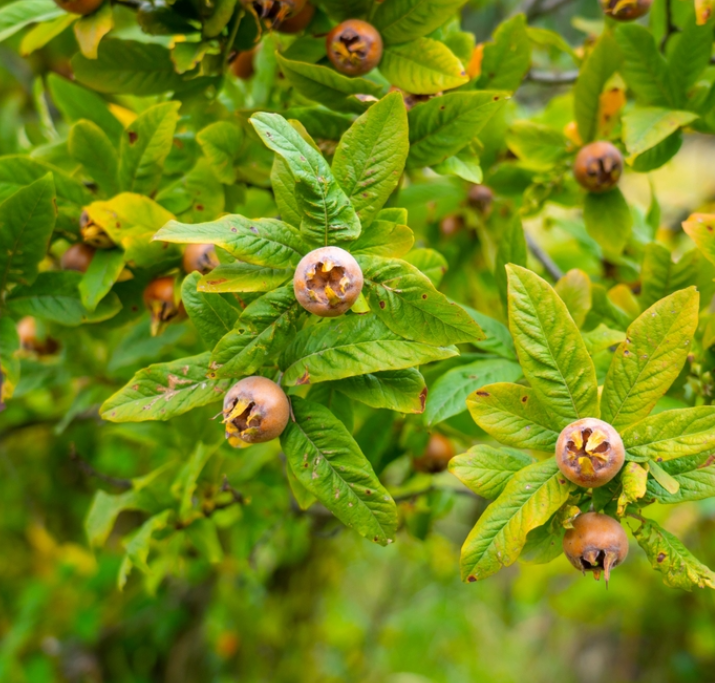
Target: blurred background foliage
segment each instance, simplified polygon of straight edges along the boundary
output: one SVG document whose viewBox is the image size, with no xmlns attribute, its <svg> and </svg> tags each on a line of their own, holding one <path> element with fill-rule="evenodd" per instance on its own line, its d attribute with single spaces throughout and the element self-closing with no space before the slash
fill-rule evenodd
<svg viewBox="0 0 715 683">
<path fill-rule="evenodd" d="M 121 593 L 115 584 L 124 551 L 120 538 L 144 518 L 141 512 L 122 512 L 105 547 L 95 553 L 86 542 L 84 522 L 96 489 L 121 494 L 129 481 L 166 465 L 167 482 L 198 437 L 217 441 L 212 406 L 167 423 L 108 425 L 98 419 L 95 406 L 131 377 L 137 367 L 198 352 L 199 342 L 189 322 L 170 327 L 162 337 L 150 338 L 148 317 L 129 329 L 121 316 L 91 329 L 52 328 L 61 353 L 46 359 L 23 358 L 21 381 L 0 422 L 0 681 L 9 683 L 292 682 L 439 683 L 550 681 L 594 683 L 602 681 L 710 682 L 715 670 L 715 594 L 711 591 L 682 592 L 666 588 L 639 551 L 615 575 L 609 588 L 577 575 L 563 557 L 548 565 L 516 565 L 482 583 L 467 586 L 459 581 L 459 547 L 485 503 L 454 491 L 455 481 L 448 472 L 437 476 L 427 497 L 397 496 L 404 524 L 396 543 L 384 549 L 361 540 L 327 515 L 299 512 L 290 499 L 277 443 L 238 452 L 222 445 L 203 476 L 200 493 L 209 500 L 225 474 L 246 503 L 212 511 L 222 546 L 208 549 L 199 533 L 174 534 L 164 555 L 167 566 L 151 581 L 134 572 Z M 477 224 L 466 208 L 464 182 L 443 178 L 434 183 L 427 207 L 419 184 L 403 189 L 399 198 L 422 245 L 437 248 L 450 264 L 442 290 L 479 310 L 504 319 L 492 271 L 495 245 L 489 234 L 504 222 Z M 650 175 L 627 174 L 620 185 L 630 204 L 645 217 L 654 189 L 662 211 L 656 238 L 678 255 L 693 247 L 679 225 L 691 211 L 712 209 L 715 196 L 712 140 L 690 134 L 674 160 Z M 0 46 L 0 155 L 27 152 L 53 135 L 37 98 L 36 78 L 52 71 L 68 75 L 68 57 L 77 50 L 71 30 L 25 60 L 17 54 L 22 33 Z M 562 271 L 580 267 L 596 281 L 628 281 L 628 263 L 619 275 L 604 273 L 598 249 L 570 210 L 551 206 L 524 225 Z M 482 167 L 499 154 L 508 122 L 547 110 L 570 121 L 569 89 L 525 82 L 503 116 L 482 133 Z M 715 500 L 654 509 L 650 515 L 677 534 L 701 561 L 715 567 Z M 399 482 L 410 457 L 390 461 L 395 448 L 390 423 L 380 424 L 379 412 L 366 423 L 358 408 L 356 437 L 377 470 Z M 551 1 L 559 7 L 531 22 L 557 31 L 574 45 L 583 43 L 589 28 L 603 19 L 596 0 Z M 483 0 L 465 6 L 463 27 L 487 41 L 498 23 L 518 9 L 517 3 Z M 463 412 L 444 427 L 458 445 L 466 446 L 476 430 Z M 461 215 L 468 227 L 450 235 L 442 220 Z M 506 194 L 498 206 L 508 214 L 517 200 Z M 664 0 L 655 0 L 651 17 L 662 16 Z M 258 192 L 248 200 L 271 201 Z M 81 391 L 93 377 L 91 394 Z M 407 425 L 420 433 L 418 419 Z M 142 98 L 128 98 L 140 109 Z"/>
</svg>

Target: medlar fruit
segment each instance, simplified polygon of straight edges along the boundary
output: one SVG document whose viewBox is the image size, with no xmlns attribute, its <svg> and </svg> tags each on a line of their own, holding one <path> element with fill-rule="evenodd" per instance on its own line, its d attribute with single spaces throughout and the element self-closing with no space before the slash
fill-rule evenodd
<svg viewBox="0 0 715 683">
<path fill-rule="evenodd" d="M 362 20 L 350 19 L 333 28 L 326 37 L 327 56 L 337 71 L 349 76 L 360 76 L 366 74 L 378 65 L 381 59 L 383 50 L 383 43 L 380 34 L 373 26 Z"/>
<path fill-rule="evenodd" d="M 491 212 L 494 195 L 492 190 L 487 186 L 479 184 L 473 184 L 470 188 L 468 194 L 468 202 L 471 207 L 486 218 Z"/>
<path fill-rule="evenodd" d="M 220 264 L 216 255 L 214 244 L 188 244 L 184 252 L 182 261 L 185 272 L 189 274 L 195 271 L 205 274 L 209 272 Z"/>
<path fill-rule="evenodd" d="M 278 25 L 286 19 L 294 17 L 300 13 L 305 7 L 307 0 L 244 0 L 244 5 L 251 5 L 258 18 L 264 20 L 266 24 L 272 27 Z"/>
<path fill-rule="evenodd" d="M 440 223 L 439 227 L 441 234 L 447 237 L 451 237 L 455 235 L 464 228 L 464 220 L 462 216 L 456 215 L 452 215 L 444 218 Z"/>
<path fill-rule="evenodd" d="M 249 444 L 267 442 L 281 435 L 287 425 L 290 415 L 290 407 L 287 396 L 275 382 L 260 376 L 252 376 L 239 381 L 226 393 L 223 409 L 224 423 L 226 427 L 226 437 L 235 448 L 241 446 L 241 442 Z"/>
<path fill-rule="evenodd" d="M 601 5 L 604 13 L 608 16 L 617 21 L 631 21 L 645 15 L 649 10 L 653 0 L 601 0 Z"/>
<path fill-rule="evenodd" d="M 623 172 L 623 158 L 621 153 L 611 142 L 600 141 L 589 144 L 581 148 L 576 157 L 574 167 L 574 174 L 577 182 L 590 192 L 599 193 L 605 192 L 616 186 Z"/>
<path fill-rule="evenodd" d="M 594 512 L 588 512 L 577 516 L 573 522 L 573 528 L 566 531 L 563 541 L 563 548 L 567 557 L 573 566 L 583 572 L 589 571 L 593 572 L 595 579 L 599 580 L 601 572 L 604 572 L 606 584 L 608 584 L 611 570 L 625 561 L 628 553 L 628 539 L 625 531 L 619 522 L 610 516 Z"/>
<path fill-rule="evenodd" d="M 106 232 L 103 227 L 93 221 L 87 211 L 83 211 L 80 217 L 80 231 L 83 241 L 96 249 L 109 249 L 115 246 L 113 241 Z"/>
<path fill-rule="evenodd" d="M 433 433 L 430 437 L 425 451 L 423 455 L 413 460 L 413 466 L 416 471 L 427 473 L 438 473 L 446 470 L 449 462 L 455 454 L 455 450 L 451 442 L 444 435 L 437 433 Z"/>
<path fill-rule="evenodd" d="M 302 10 L 296 14 L 282 21 L 276 28 L 277 31 L 284 34 L 297 34 L 304 30 L 310 23 L 315 13 L 315 6 L 309 3 L 306 3 Z"/>
<path fill-rule="evenodd" d="M 562 430 L 557 441 L 555 454 L 558 467 L 567 479 L 581 487 L 592 488 L 603 486 L 613 479 L 621 469 L 625 460 L 625 450 L 620 435 L 610 424 L 595 418 L 585 418 L 572 423 Z"/>
<path fill-rule="evenodd" d="M 105 0 L 54 0 L 57 5 L 66 12 L 81 15 L 88 15 L 96 11 Z"/>
<path fill-rule="evenodd" d="M 58 342 L 44 334 L 40 334 L 36 319 L 30 316 L 21 318 L 16 327 L 21 348 L 26 351 L 39 355 L 50 355 L 57 351 L 59 347 Z"/>
<path fill-rule="evenodd" d="M 317 249 L 304 256 L 297 266 L 293 280 L 295 296 L 301 306 L 310 312 L 322 317 L 337 317 L 350 309 L 360 295 L 363 285 L 363 274 L 356 260 L 346 251 L 337 247 L 330 246 Z"/>
<path fill-rule="evenodd" d="M 159 335 L 166 325 L 183 314 L 183 304 L 175 299 L 175 279 L 171 276 L 164 276 L 156 279 L 149 283 L 143 293 L 144 302 L 151 315 L 151 331 L 153 336 Z"/>
<path fill-rule="evenodd" d="M 83 273 L 87 271 L 96 251 L 95 248 L 83 243 L 76 243 L 71 246 L 65 251 L 60 260 L 60 265 L 63 270 L 71 270 Z"/>
<path fill-rule="evenodd" d="M 252 49 L 247 51 L 238 52 L 231 63 L 231 70 L 236 77 L 242 80 L 247 80 L 251 78 L 255 72 L 254 61 L 257 47 Z"/>
</svg>

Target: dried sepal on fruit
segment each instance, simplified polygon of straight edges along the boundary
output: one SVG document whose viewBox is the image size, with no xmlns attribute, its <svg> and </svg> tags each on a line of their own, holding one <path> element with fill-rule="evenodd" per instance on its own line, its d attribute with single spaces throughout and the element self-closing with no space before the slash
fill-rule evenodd
<svg viewBox="0 0 715 683">
<path fill-rule="evenodd" d="M 438 473 L 446 470 L 450 460 L 455 456 L 455 450 L 453 445 L 449 439 L 443 435 L 435 432 L 430 437 L 423 455 L 413 460 L 413 466 L 416 471 L 427 473 Z"/>
<path fill-rule="evenodd" d="M 153 336 L 157 336 L 164 330 L 165 326 L 174 320 L 183 316 L 184 312 L 183 304 L 177 299 L 175 291 L 175 278 L 171 276 L 164 276 L 156 279 L 149 283 L 143 293 L 144 302 L 151 315 L 151 332 Z"/>
<path fill-rule="evenodd" d="M 317 249 L 309 253 L 299 262 L 294 275 L 294 290 L 296 298 L 302 307 L 310 312 L 322 317 L 337 317 L 350 309 L 360 295 L 364 281 L 361 269 L 354 257 L 341 248 L 332 246 Z"/>
<path fill-rule="evenodd" d="M 625 561 L 628 553 L 628 538 L 621 524 L 613 518 L 607 515 L 594 512 L 589 512 L 580 515 L 573 520 L 573 528 L 567 530 L 564 536 L 563 543 L 564 552 L 573 566 L 583 572 L 589 571 L 593 572 L 595 580 L 599 580 L 602 571 L 604 573 L 606 584 L 608 584 L 611 570 Z"/>
<path fill-rule="evenodd" d="M 60 265 L 63 270 L 70 270 L 77 271 L 82 273 L 86 272 L 94 256 L 96 249 L 87 244 L 81 243 L 77 243 L 72 245 L 65 251 L 60 260 Z"/>
<path fill-rule="evenodd" d="M 94 222 L 87 211 L 83 211 L 80 217 L 80 233 L 84 242 L 96 249 L 110 249 L 116 245 L 101 225 Z"/>
<path fill-rule="evenodd" d="M 290 417 L 290 407 L 287 396 L 275 382 L 260 376 L 253 376 L 244 379 L 235 384 L 227 393 L 224 400 L 223 414 L 227 440 L 233 447 L 241 447 L 245 444 L 261 443 L 273 440 L 282 434 Z"/>
<path fill-rule="evenodd" d="M 601 0 L 601 5 L 604 13 L 611 18 L 617 21 L 631 21 L 641 17 L 648 13 L 652 4 L 652 0 Z"/>
<path fill-rule="evenodd" d="M 594 488 L 605 485 L 615 477 L 623 466 L 625 459 L 625 450 L 620 435 L 610 424 L 595 418 L 584 418 L 568 425 L 561 433 L 557 441 L 555 454 L 558 467 L 567 479 L 581 487 Z"/>
<path fill-rule="evenodd" d="M 360 76 L 366 74 L 378 65 L 382 57 L 383 49 L 383 41 L 378 31 L 370 24 L 361 20 L 351 19 L 341 23 L 330 31 L 326 39 L 326 47 L 329 60 L 338 71 L 348 76 Z"/>
<path fill-rule="evenodd" d="M 216 253 L 215 248 L 213 244 L 188 244 L 183 255 L 182 262 L 184 271 L 188 274 L 197 271 L 202 274 L 206 274 L 218 266 L 219 262 Z"/>
<path fill-rule="evenodd" d="M 54 0 L 55 2 L 60 8 L 69 13 L 81 15 L 87 15 L 96 11 L 102 4 L 105 0 Z"/>
<path fill-rule="evenodd" d="M 611 142 L 599 141 L 588 144 L 579 150 L 574 163 L 574 175 L 578 183 L 590 192 L 599 193 L 606 192 L 617 185 L 623 171 L 623 155 Z"/>
</svg>

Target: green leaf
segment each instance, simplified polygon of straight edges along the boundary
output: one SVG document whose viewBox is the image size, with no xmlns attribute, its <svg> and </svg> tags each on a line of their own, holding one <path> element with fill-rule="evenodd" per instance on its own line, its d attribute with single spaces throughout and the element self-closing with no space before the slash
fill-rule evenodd
<svg viewBox="0 0 715 683">
<path fill-rule="evenodd" d="M 518 471 L 511 479 L 495 502 L 488 506 L 467 538 L 462 548 L 461 563 L 462 581 L 474 581 L 484 579 L 516 561 L 526 542 L 528 533 L 546 522 L 566 502 L 573 487 L 561 474 L 554 459 L 532 464 Z"/>
<path fill-rule="evenodd" d="M 527 35 L 534 45 L 547 50 L 554 48 L 569 55 L 573 59 L 576 64 L 580 64 L 580 59 L 572 47 L 560 34 L 555 31 L 539 27 L 527 26 L 526 29 Z"/>
<path fill-rule="evenodd" d="M 362 231 L 360 237 L 351 245 L 350 250 L 355 256 L 362 254 L 397 258 L 405 255 L 412 249 L 415 239 L 414 233 L 408 226 L 385 220 L 377 219 Z"/>
<path fill-rule="evenodd" d="M 641 173 L 648 172 L 659 168 L 672 159 L 679 151 L 683 142 L 683 134 L 681 130 L 677 130 L 653 147 L 633 158 L 628 158 L 627 162 L 631 164 L 634 171 Z"/>
<path fill-rule="evenodd" d="M 180 501 L 179 518 L 184 523 L 189 522 L 195 509 L 194 496 L 196 489 L 196 483 L 203 469 L 220 444 L 219 440 L 211 445 L 199 441 L 173 482 L 171 488 L 172 495 Z"/>
<path fill-rule="evenodd" d="M 5 406 L 5 402 L 11 398 L 20 378 L 20 360 L 15 355 L 20 346 L 19 336 L 16 329 L 16 322 L 8 316 L 0 316 L 0 412 Z"/>
<path fill-rule="evenodd" d="M 32 23 L 48 21 L 63 15 L 63 11 L 51 0 L 18 0 L 0 7 L 0 43 Z"/>
<path fill-rule="evenodd" d="M 277 114 L 257 113 L 250 120 L 259 135 L 266 145 L 284 159 L 290 168 L 296 184 L 296 192 L 302 212 L 301 232 L 313 243 L 324 246 L 338 242 L 352 241 L 360 235 L 360 221 L 348 198 L 333 178 L 330 168 L 322 155 L 309 145 L 287 121 Z"/>
<path fill-rule="evenodd" d="M 647 308 L 660 299 L 678 290 L 699 284 L 698 273 L 701 267 L 699 261 L 702 258 L 697 250 L 693 249 L 682 255 L 676 263 L 671 260 L 672 256 L 670 250 L 660 244 L 654 242 L 646 245 L 641 270 L 641 291 L 640 300 L 642 308 Z"/>
<path fill-rule="evenodd" d="M 508 309 L 508 283 L 506 265 L 511 264 L 526 267 L 527 263 L 528 251 L 523 226 L 519 214 L 514 214 L 511 219 L 503 222 L 500 238 L 497 249 L 495 268 L 495 278 L 504 309 Z"/>
<path fill-rule="evenodd" d="M 94 254 L 87 270 L 84 274 L 78 286 L 82 304 L 88 311 L 95 311 L 99 303 L 110 291 L 124 269 L 125 264 L 124 253 L 116 248 L 111 250 L 97 250 Z"/>
<path fill-rule="evenodd" d="M 614 258 L 619 257 L 630 238 L 633 222 L 629 207 L 620 189 L 615 188 L 607 192 L 598 194 L 592 193 L 586 193 L 584 201 L 584 219 L 587 231 L 599 244 L 606 254 Z"/>
<path fill-rule="evenodd" d="M 199 158 L 193 168 L 188 172 L 179 177 L 172 183 L 162 188 L 156 196 L 156 201 L 170 211 L 182 222 L 195 223 L 219 218 L 224 213 L 226 196 L 223 185 L 217 180 L 209 162 L 206 158 Z"/>
<path fill-rule="evenodd" d="M 710 262 L 715 264 L 715 213 L 711 214 L 695 213 L 682 223 L 683 231 L 694 241 L 698 248 L 702 253 Z"/>
<path fill-rule="evenodd" d="M 377 28 L 384 42 L 388 45 L 410 41 L 428 35 L 454 17 L 455 13 L 465 4 L 466 0 L 390 0 L 392 1 L 379 4 L 372 20 L 373 25 Z"/>
<path fill-rule="evenodd" d="M 481 130 L 494 115 L 503 107 L 506 100 L 501 94 L 490 92 L 455 92 L 430 100 L 415 107 L 408 113 L 410 149 L 407 165 L 410 169 L 436 165 L 456 154 L 478 135 Z"/>
<path fill-rule="evenodd" d="M 0 202 L 4 201 L 10 196 L 25 186 L 40 180 L 51 172 L 58 200 L 63 200 L 78 207 L 82 207 L 92 201 L 92 196 L 80 181 L 52 165 L 32 158 L 17 155 L 0 156 Z"/>
<path fill-rule="evenodd" d="M 534 463 L 534 459 L 520 451 L 506 448 L 496 448 L 486 445 L 479 444 L 469 449 L 466 453 L 456 456 L 450 460 L 449 471 L 467 487 L 478 495 L 488 500 L 494 500 L 499 497 L 510 480 L 517 472 Z"/>
<path fill-rule="evenodd" d="M 274 161 L 271 170 L 270 179 L 276 203 L 281 219 L 285 221 L 292 226 L 299 227 L 302 221 L 302 212 L 295 194 L 295 185 L 292 174 L 288 165 L 281 156 L 274 155 Z"/>
<path fill-rule="evenodd" d="M 454 176 L 475 184 L 481 184 L 483 180 L 483 172 L 480 163 L 479 157 L 471 153 L 467 147 L 434 167 L 434 171 L 442 175 Z"/>
<path fill-rule="evenodd" d="M 552 288 L 538 276 L 519 266 L 509 265 L 507 269 L 509 284 L 509 324 L 522 368 L 539 402 L 551 414 L 554 426 L 560 429 L 578 418 L 598 415 L 598 395 L 595 369 L 578 330 L 565 305 Z"/>
<path fill-rule="evenodd" d="M 617 513 L 619 517 L 624 516 L 628 505 L 637 501 L 645 496 L 647 489 L 648 470 L 635 462 L 628 462 L 622 469 L 620 476 L 622 490 L 618 499 L 618 504 Z"/>
<path fill-rule="evenodd" d="M 352 203 L 364 229 L 372 223 L 375 217 L 399 183 L 409 150 L 407 114 L 403 99 L 399 91 L 388 95 L 359 117 L 342 137 L 335 152 L 332 169 L 337 181 Z"/>
<path fill-rule="evenodd" d="M 118 170 L 118 156 L 115 147 L 105 132 L 93 122 L 86 120 L 80 120 L 72 126 L 68 139 L 68 148 L 71 158 L 81 164 L 89 177 L 97 183 L 104 193 L 110 196 L 117 194 L 118 190 L 117 174 Z"/>
<path fill-rule="evenodd" d="M 407 92 L 429 95 L 454 88 L 467 83 L 469 79 L 462 64 L 443 42 L 423 37 L 405 43 L 385 47 L 380 65 L 380 71 L 391 84 Z"/>
<path fill-rule="evenodd" d="M 36 25 L 24 35 L 20 47 L 20 54 L 25 57 L 42 48 L 60 34 L 77 20 L 77 16 L 70 13 L 64 13 L 55 19 L 45 22 Z"/>
<path fill-rule="evenodd" d="M 102 418 L 111 422 L 140 422 L 150 420 L 164 421 L 185 413 L 190 410 L 222 399 L 230 384 L 230 380 L 212 380 L 205 378 L 209 371 L 210 353 L 206 352 L 199 355 L 163 363 L 154 364 L 137 372 L 127 384 L 104 403 L 100 410 Z"/>
<path fill-rule="evenodd" d="M 98 53 L 98 48 L 101 41 L 114 27 L 114 22 L 112 8 L 109 3 L 105 3 L 100 6 L 98 10 L 88 15 L 82 17 L 74 24 L 74 32 L 82 55 L 88 59 L 97 59 Z"/>
<path fill-rule="evenodd" d="M 614 330 L 601 323 L 594 329 L 587 332 L 582 332 L 582 336 L 590 356 L 592 356 L 613 346 L 616 346 L 624 340 L 626 333 L 619 330 Z"/>
<path fill-rule="evenodd" d="M 118 174 L 119 185 L 122 191 L 151 195 L 157 190 L 163 173 L 164 164 L 172 148 L 173 138 L 179 118 L 180 102 L 165 102 L 151 107 L 138 116 L 136 120 L 129 126 L 121 140 Z"/>
<path fill-rule="evenodd" d="M 457 349 L 453 346 L 439 347 L 404 339 L 393 332 L 373 314 L 348 315 L 333 321 L 326 321 L 307 328 L 298 333 L 281 358 L 281 366 L 284 371 L 283 383 L 287 386 L 316 383 L 388 370 L 400 370 L 424 363 L 447 358 L 457 355 Z"/>
<path fill-rule="evenodd" d="M 480 359 L 468 364 L 459 366 L 448 371 L 438 379 L 430 389 L 426 405 L 425 416 L 428 425 L 434 425 L 462 412 L 467 409 L 466 401 L 470 394 L 486 385 L 501 382 L 514 382 L 521 378 L 522 374 L 521 367 L 515 362 L 503 359 Z"/>
<path fill-rule="evenodd" d="M 428 278 L 416 268 L 403 261 L 363 255 L 358 259 L 365 281 L 363 291 L 374 313 L 394 332 L 403 337 L 443 346 L 483 339 L 484 335 L 475 321 L 462 309 L 436 290 Z"/>
<path fill-rule="evenodd" d="M 304 486 L 300 483 L 290 467 L 286 463 L 285 473 L 292 493 L 298 506 L 302 510 L 307 510 L 317 501 L 316 497 Z"/>
<path fill-rule="evenodd" d="M 448 266 L 446 259 L 442 254 L 434 249 L 424 248 L 413 249 L 404 256 L 403 260 L 415 267 L 428 278 L 434 287 L 439 287 L 443 277 L 447 270 Z"/>
<path fill-rule="evenodd" d="M 526 18 L 524 14 L 518 14 L 498 25 L 494 34 L 493 40 L 485 45 L 481 67 L 481 75 L 477 84 L 480 89 L 515 91 L 519 87 L 531 64 L 531 47 L 526 28 Z"/>
<path fill-rule="evenodd" d="M 664 489 L 671 495 L 676 495 L 679 491 L 680 483 L 658 464 L 654 461 L 649 461 L 649 471 L 653 479 Z"/>
<path fill-rule="evenodd" d="M 467 407 L 474 421 L 488 434 L 505 445 L 545 452 L 553 452 L 560 432 L 555 430 L 552 417 L 546 409 L 540 405 L 533 390 L 517 384 L 498 383 L 483 387 L 467 398 Z"/>
<path fill-rule="evenodd" d="M 7 298 L 7 309 L 18 315 L 28 315 L 55 322 L 62 325 L 75 326 L 85 323 L 101 322 L 110 318 L 117 314 L 121 308 L 121 303 L 116 294 L 110 293 L 101 300 L 94 311 L 88 311 L 82 304 L 79 287 L 83 275 L 74 271 L 49 271 L 40 273 L 32 286 L 19 285 L 15 287 Z"/>
<path fill-rule="evenodd" d="M 197 134 L 196 138 L 202 149 L 204 155 L 208 160 L 217 179 L 224 184 L 230 185 L 236 182 L 236 172 L 234 168 L 234 163 L 238 158 L 243 142 L 243 130 L 237 125 L 228 121 L 216 121 L 203 129 Z"/>
<path fill-rule="evenodd" d="M 131 569 L 135 567 L 147 575 L 151 575 L 152 571 L 147 562 L 150 553 L 152 537 L 155 533 L 164 529 L 169 523 L 170 516 L 174 514 L 173 510 L 168 509 L 149 518 L 123 542 L 127 553 L 120 567 L 118 579 L 118 588 L 122 591 L 126 583 Z"/>
<path fill-rule="evenodd" d="M 383 546 L 394 541 L 397 523 L 397 513 L 395 504 L 388 492 L 382 485 L 358 445 L 341 422 L 325 406 L 292 396 L 292 410 L 295 420 L 290 422 L 281 436 L 281 444 L 291 469 L 300 483 L 315 495 L 317 499 L 345 524 L 370 540 Z"/>
<path fill-rule="evenodd" d="M 485 334 L 486 338 L 475 343 L 474 346 L 483 351 L 511 360 L 517 360 L 516 353 L 512 337 L 507 327 L 500 322 L 489 316 L 463 305 L 462 307 L 479 325 Z"/>
<path fill-rule="evenodd" d="M 168 50 L 162 46 L 154 43 L 146 43 L 129 40 L 107 39 L 101 43 L 97 60 L 91 60 L 80 54 L 76 54 L 71 61 L 72 70 L 78 81 L 98 92 L 112 94 L 129 94 L 139 96 L 156 95 L 179 89 L 183 83 L 181 77 L 176 73 Z"/>
<path fill-rule="evenodd" d="M 112 495 L 100 490 L 96 492 L 84 523 L 85 530 L 91 547 L 102 547 L 106 542 L 120 513 L 127 510 L 148 511 L 147 502 L 138 490 L 132 489 L 118 495 Z"/>
<path fill-rule="evenodd" d="M 664 583 L 670 587 L 690 590 L 694 587 L 702 588 L 707 587 L 715 589 L 715 573 L 695 558 L 685 546 L 672 534 L 664 530 L 654 521 L 648 520 L 637 529 L 633 533 L 638 543 L 645 552 L 653 568 L 662 573 Z"/>
<path fill-rule="evenodd" d="M 625 341 L 620 344 L 614 355 L 604 383 L 601 399 L 601 418 L 617 428 L 630 426 L 647 417 L 657 402 L 666 392 L 679 373 L 690 351 L 692 338 L 697 328 L 699 296 L 695 288 L 689 288 L 675 293 L 650 307 L 629 326 Z"/>
<path fill-rule="evenodd" d="M 369 102 L 359 99 L 359 96 L 380 97 L 383 91 L 382 87 L 369 80 L 361 78 L 351 78 L 343 75 L 328 67 L 305 62 L 289 60 L 279 54 L 277 58 L 280 70 L 287 80 L 302 96 L 319 103 L 333 110 L 357 113 L 361 113 L 369 107 Z"/>
<path fill-rule="evenodd" d="M 591 286 L 590 278 L 584 271 L 577 269 L 572 269 L 565 274 L 555 285 L 555 290 L 566 305 L 569 312 L 577 326 L 581 328 L 592 305 Z"/>
<path fill-rule="evenodd" d="M 406 413 L 422 413 L 424 409 L 424 403 L 427 392 L 425 381 L 419 371 L 413 368 L 408 368 L 402 370 L 386 371 L 360 375 L 343 379 L 335 382 L 331 385 L 351 399 L 362 402 L 375 409 L 383 409 Z"/>
<path fill-rule="evenodd" d="M 57 212 L 55 201 L 55 188 L 52 175 L 48 174 L 12 195 L 0 204 L 0 295 L 4 291 L 9 283 L 18 282 L 25 284 L 33 284 L 38 274 L 38 263 L 44 259 L 55 224 Z"/>
<path fill-rule="evenodd" d="M 287 224 L 271 218 L 250 219 L 233 214 L 208 223 L 187 224 L 170 221 L 156 233 L 154 239 L 159 241 L 189 244 L 213 244 L 228 252 L 237 259 L 253 265 L 280 268 L 295 267 L 306 252 L 300 236 L 297 231 Z"/>
<path fill-rule="evenodd" d="M 277 269 L 264 266 L 259 266 L 246 263 L 234 263 L 226 265 L 221 265 L 202 277 L 198 284 L 198 291 L 210 293 L 237 292 L 267 292 L 279 286 L 293 276 L 293 270 L 287 269 Z"/>
<path fill-rule="evenodd" d="M 673 80 L 678 86 L 682 95 L 687 96 L 691 88 L 698 80 L 701 74 L 709 65 L 712 51 L 713 37 L 712 25 L 697 25 L 694 13 L 688 16 L 681 31 L 670 38 L 676 46 L 670 52 L 668 60 Z"/>
<path fill-rule="evenodd" d="M 199 272 L 195 271 L 187 276 L 182 283 L 181 298 L 187 313 L 202 339 L 208 347 L 212 349 L 224 335 L 231 331 L 238 318 L 238 311 L 219 295 L 203 294 L 196 289 L 201 276 Z"/>
<path fill-rule="evenodd" d="M 677 485 L 677 490 L 672 494 L 652 478 L 648 483 L 648 495 L 655 498 L 658 502 L 666 504 L 676 504 L 681 502 L 703 500 L 715 496 L 715 455 L 699 455 L 699 456 L 679 458 L 665 462 L 661 465 L 661 470 L 667 473 Z"/>
<path fill-rule="evenodd" d="M 660 107 L 642 107 L 636 106 L 623 116 L 623 140 L 629 153 L 634 156 L 652 148 L 677 130 L 698 118 L 698 115 L 692 112 L 672 110 Z"/>
<path fill-rule="evenodd" d="M 506 140 L 509 149 L 521 160 L 524 167 L 536 170 L 548 170 L 566 158 L 569 153 L 569 141 L 562 132 L 546 125 L 523 120 L 514 122 L 510 127 L 507 133 Z"/>
</svg>

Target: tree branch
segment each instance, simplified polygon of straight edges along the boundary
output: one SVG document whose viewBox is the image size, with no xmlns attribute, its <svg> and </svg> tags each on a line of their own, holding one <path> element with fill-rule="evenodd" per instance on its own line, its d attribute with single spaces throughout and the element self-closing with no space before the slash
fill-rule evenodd
<svg viewBox="0 0 715 683">
<path fill-rule="evenodd" d="M 563 273 L 550 257 L 536 242 L 531 235 L 525 232 L 525 236 L 527 244 L 534 257 L 541 263 L 554 280 L 558 280 L 563 277 Z"/>
<path fill-rule="evenodd" d="M 69 456 L 71 461 L 87 476 L 96 478 L 117 488 L 127 490 L 132 488 L 132 482 L 128 479 L 119 478 L 104 474 L 95 469 L 92 465 L 77 454 L 74 442 L 70 446 L 70 452 Z"/>
<path fill-rule="evenodd" d="M 535 2 L 531 2 L 528 8 L 522 10 L 526 15 L 528 22 L 538 18 L 552 13 L 571 2 L 571 0 L 536 0 Z"/>
</svg>

